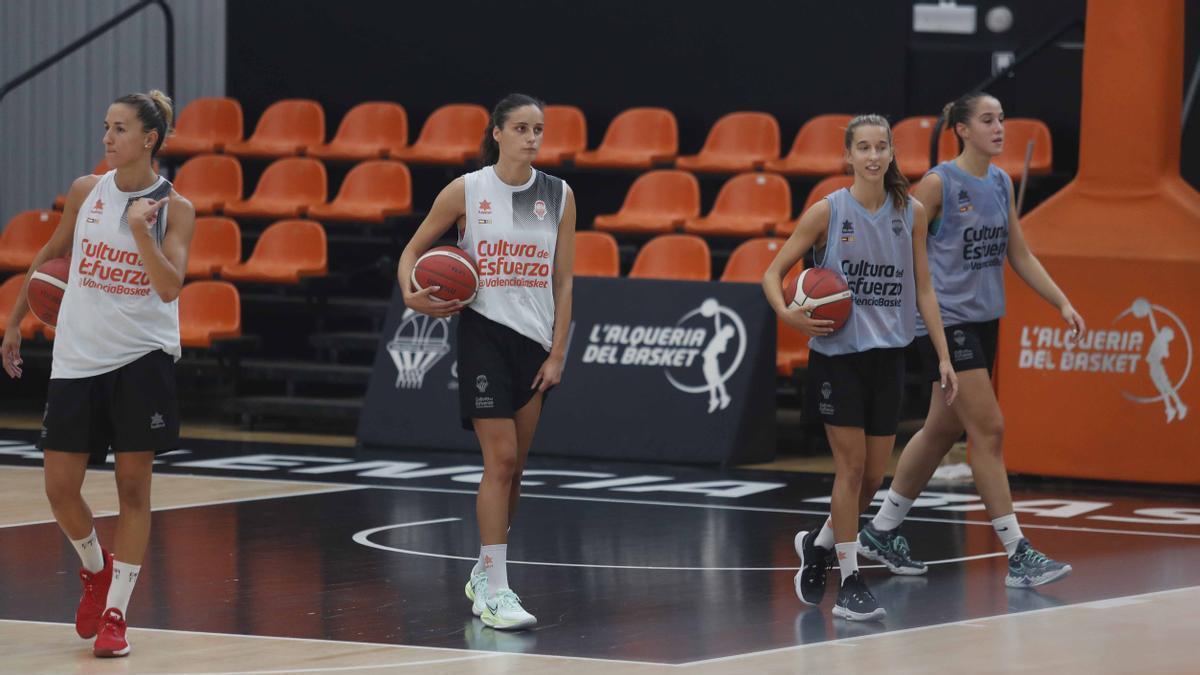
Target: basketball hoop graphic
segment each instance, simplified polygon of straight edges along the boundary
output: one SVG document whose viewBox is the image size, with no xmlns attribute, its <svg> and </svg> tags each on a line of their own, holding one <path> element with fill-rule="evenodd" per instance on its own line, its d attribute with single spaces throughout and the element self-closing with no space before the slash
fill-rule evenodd
<svg viewBox="0 0 1200 675">
<path fill-rule="evenodd" d="M 422 387 L 425 375 L 438 361 L 450 351 L 449 338 L 449 318 L 435 318 L 406 309 L 404 316 L 392 340 L 387 344 L 386 348 L 398 371 L 395 388 L 418 389 Z"/>
</svg>

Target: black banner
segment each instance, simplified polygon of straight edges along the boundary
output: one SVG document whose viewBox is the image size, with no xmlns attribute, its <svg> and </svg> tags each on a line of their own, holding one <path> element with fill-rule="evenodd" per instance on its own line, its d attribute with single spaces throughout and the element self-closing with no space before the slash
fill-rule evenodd
<svg viewBox="0 0 1200 675">
<path fill-rule="evenodd" d="M 775 449 L 775 318 L 756 284 L 684 282 L 580 277 L 575 280 L 572 325 L 563 380 L 547 398 L 532 451 L 543 454 L 614 459 L 698 463 L 736 463 L 770 460 Z M 435 319 L 406 310 L 397 288 L 386 322 L 358 431 L 359 442 L 365 445 L 464 450 L 478 449 L 474 434 L 460 428 L 455 330 L 459 318 Z"/>
</svg>

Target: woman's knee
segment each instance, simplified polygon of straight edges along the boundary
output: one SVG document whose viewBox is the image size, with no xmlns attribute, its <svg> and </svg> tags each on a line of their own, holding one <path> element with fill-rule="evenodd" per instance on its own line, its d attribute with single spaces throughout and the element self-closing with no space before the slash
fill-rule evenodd
<svg viewBox="0 0 1200 675">
<path fill-rule="evenodd" d="M 82 501 L 80 487 L 74 481 L 54 478 L 47 476 L 45 483 L 45 494 L 53 510 L 57 510 L 74 505 Z"/>
<path fill-rule="evenodd" d="M 123 509 L 148 509 L 150 504 L 151 484 L 149 475 L 138 474 L 124 475 L 118 474 L 116 479 L 118 495 L 118 499 Z"/>
</svg>

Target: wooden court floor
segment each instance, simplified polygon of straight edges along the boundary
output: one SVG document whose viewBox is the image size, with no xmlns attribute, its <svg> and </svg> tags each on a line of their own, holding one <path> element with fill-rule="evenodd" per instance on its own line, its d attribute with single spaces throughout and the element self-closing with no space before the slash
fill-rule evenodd
<svg viewBox="0 0 1200 675">
<path fill-rule="evenodd" d="M 945 562 L 914 583 L 873 569 L 867 578 L 891 613 L 884 624 L 851 624 L 829 617 L 832 592 L 821 608 L 805 608 L 791 593 L 794 529 L 818 522 L 828 477 L 763 471 L 718 472 L 638 465 L 633 467 L 535 459 L 521 515 L 527 529 L 515 532 L 513 582 L 542 620 L 538 630 L 513 634 L 492 631 L 471 617 L 460 591 L 474 543 L 470 457 L 429 455 L 361 456 L 349 447 L 198 441 L 187 456 L 165 457 L 154 486 L 155 526 L 148 562 L 130 608 L 132 656 L 114 661 L 95 660 L 70 623 L 78 591 L 77 560 L 48 514 L 37 459 L 18 432 L 0 445 L 0 673 L 575 673 L 950 673 L 1199 673 L 1195 640 L 1200 592 L 1200 498 L 1178 490 L 1165 493 L 1043 484 L 1016 488 L 1027 536 L 1076 565 L 1076 574 L 1041 591 L 1006 592 L 994 537 L 978 521 L 970 493 L 930 493 L 908 532 L 916 550 Z M 84 489 L 102 537 L 111 536 L 117 502 L 110 469 L 90 470 Z M 634 480 L 645 474 L 676 481 L 657 493 Z M 736 498 L 694 493 L 698 484 L 716 492 L 759 491 Z M 597 491 L 577 489 L 581 481 L 626 485 Z"/>
</svg>

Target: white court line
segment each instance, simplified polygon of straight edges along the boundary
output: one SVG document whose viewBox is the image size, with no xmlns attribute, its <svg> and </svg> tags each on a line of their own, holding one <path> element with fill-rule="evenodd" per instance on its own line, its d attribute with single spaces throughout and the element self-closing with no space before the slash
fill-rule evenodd
<svg viewBox="0 0 1200 675">
<path fill-rule="evenodd" d="M 487 654 L 475 654 L 467 656 L 418 661 L 352 666 L 309 668 L 289 668 L 285 670 L 246 670 L 215 672 L 211 671 L 197 671 L 193 673 L 183 673 L 178 675 L 285 675 L 293 673 L 321 673 L 381 669 L 396 669 L 417 666 L 436 665 L 457 662 L 487 659 L 507 655 L 501 651 Z"/>
<path fill-rule="evenodd" d="M 277 636 L 154 628 L 131 627 L 129 630 L 132 637 L 138 633 L 160 633 L 189 636 L 193 635 L 226 638 L 242 638 L 256 640 L 275 640 L 306 643 L 336 645 L 344 647 L 348 645 L 394 649 L 408 649 L 430 651 L 449 651 L 488 656 L 500 656 L 523 657 L 606 663 L 674 667 L 680 664 L 654 661 L 642 661 L 520 652 L 493 651 L 456 647 L 441 647 L 392 643 L 388 643 Z M 9 624 L 43 625 L 60 627 L 74 635 L 74 623 L 31 620 L 0 619 L 0 625 Z M 528 631 L 536 634 L 537 628 Z"/>
<path fill-rule="evenodd" d="M 801 515 L 829 516 L 829 511 L 729 505 L 611 498 L 567 495 L 550 495 L 523 492 L 521 497 L 526 498 L 628 504 L 752 512 L 778 513 Z M 268 481 L 327 486 L 342 486 L 348 488 L 466 495 L 474 498 L 478 490 L 366 484 L 296 480 L 289 478 L 258 478 L 235 476 L 215 476 L 202 474 L 162 472 L 166 475 L 227 480 Z M 1200 540 L 1200 534 L 1193 534 L 1049 525 L 1028 524 L 1022 523 L 1021 529 L 1042 529 L 1063 531 Z M 906 516 L 905 521 L 993 527 L 990 521 L 982 521 L 912 516 Z M 861 519 L 870 519 L 874 514 L 862 514 Z M 35 469 L 40 467 L 13 467 Z M 0 468 L 11 465 L 0 464 Z"/>
<path fill-rule="evenodd" d="M 795 571 L 799 565 L 783 567 L 706 567 L 684 566 L 647 566 L 528 561 L 508 559 L 506 564 L 579 568 L 635 570 L 680 571 Z M 478 556 L 466 556 L 418 551 L 388 546 L 371 541 L 369 537 L 381 531 L 424 525 L 460 521 L 461 517 L 446 518 L 382 526 L 358 532 L 351 538 L 358 544 L 380 550 L 416 556 L 474 562 L 478 560 Z M 927 565 L 947 564 L 1003 556 L 1007 554 L 1002 551 L 993 553 L 939 560 L 926 561 Z M 877 565 L 860 565 L 860 569 L 885 568 L 881 563 Z"/>
<path fill-rule="evenodd" d="M 366 486 L 356 486 L 348 484 L 326 484 L 332 489 L 317 489 L 301 492 L 261 496 L 252 496 L 166 506 L 152 507 L 151 512 L 157 512 L 207 506 L 211 506 L 276 499 L 288 497 L 296 497 L 343 492 L 365 489 Z M 19 527 L 33 525 L 57 523 L 55 519 L 51 518 L 23 522 L 0 524 L 0 529 Z M 100 511 L 93 514 L 93 518 L 98 519 L 119 516 L 117 512 Z M 243 479 L 260 482 L 269 482 L 287 484 L 292 481 L 257 479 Z M 40 467 L 5 467 L 9 468 L 17 468 L 40 471 Z M 221 477 L 205 476 L 193 476 L 197 478 L 221 479 Z"/>
<path fill-rule="evenodd" d="M 1088 607 L 1094 602 L 1084 602 L 1012 613 L 1008 613 L 896 630 L 886 630 L 872 634 L 791 646 L 677 664 L 681 667 L 687 667 L 712 664 L 765 655 L 801 651 L 823 646 L 836 646 L 849 641 L 860 642 L 953 626 L 973 624 L 982 624 L 1005 619 L 1015 619 L 1035 614 Z M 1128 601 L 1126 604 L 1148 600 L 1154 597 L 1175 593 L 1200 590 L 1200 586 L 1186 587 L 1120 597 L 1098 602 L 1110 602 L 1118 600 Z"/>
</svg>

